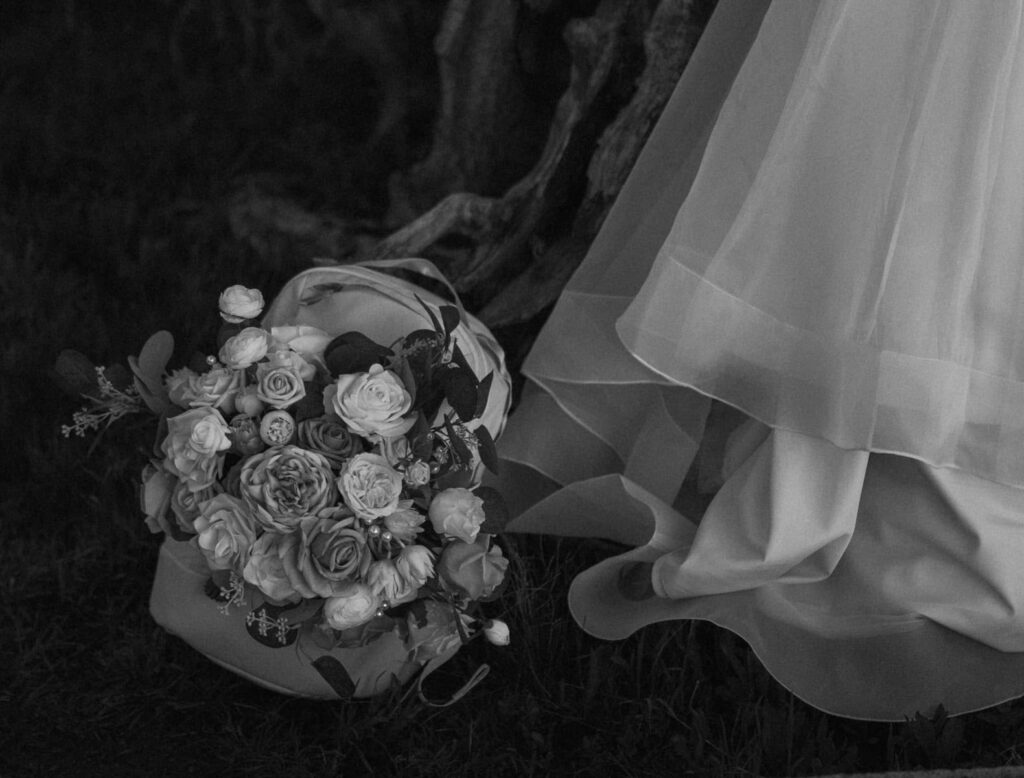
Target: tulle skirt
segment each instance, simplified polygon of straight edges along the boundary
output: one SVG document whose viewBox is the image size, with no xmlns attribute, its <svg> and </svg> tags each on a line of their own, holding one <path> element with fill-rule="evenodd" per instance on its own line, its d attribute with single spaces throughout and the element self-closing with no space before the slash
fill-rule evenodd
<svg viewBox="0 0 1024 778">
<path fill-rule="evenodd" d="M 618 639 L 654 621 L 701 617 L 744 636 L 771 672 L 797 695 L 825 710 L 852 717 L 895 720 L 942 705 L 954 713 L 977 709 L 1024 693 L 1024 438 L 1024 56 L 1020 0 L 975 3 L 869 0 L 761 3 L 723 0 L 589 255 L 567 287 L 524 367 L 531 382 L 504 438 L 503 455 L 513 464 L 506 492 L 524 496 L 517 530 L 608 537 L 638 548 L 581 574 L 569 592 L 573 612 L 585 630 Z M 617 572 L 632 558 L 653 562 L 653 599 L 625 602 L 615 584 Z M 713 495 L 704 515 L 691 493 Z"/>
</svg>

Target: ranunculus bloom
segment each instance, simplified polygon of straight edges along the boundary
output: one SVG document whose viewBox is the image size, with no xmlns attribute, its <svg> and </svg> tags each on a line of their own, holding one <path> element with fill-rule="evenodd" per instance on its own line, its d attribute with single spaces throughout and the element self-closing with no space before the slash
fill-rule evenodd
<svg viewBox="0 0 1024 778">
<path fill-rule="evenodd" d="M 333 596 L 342 592 L 350 582 L 357 580 L 366 572 L 371 560 L 364 533 L 357 525 L 354 518 L 338 520 L 312 517 L 300 521 L 300 532 L 292 534 L 296 541 L 294 554 L 283 557 L 286 572 L 294 588 L 305 598 Z"/>
<path fill-rule="evenodd" d="M 438 493 L 430 504 L 428 514 L 435 531 L 439 534 L 446 535 L 470 543 L 474 541 L 485 518 L 483 510 L 483 500 L 468 489 L 460 488 L 451 488 Z"/>
<path fill-rule="evenodd" d="M 185 408 L 204 406 L 211 406 L 223 411 L 234 406 L 234 399 L 243 385 L 243 372 L 217 366 L 201 374 L 186 368 L 173 371 L 166 381 L 169 399 L 178 406 Z"/>
<path fill-rule="evenodd" d="M 247 368 L 265 357 L 269 347 L 269 334 L 259 327 L 247 327 L 237 334 L 231 337 L 224 343 L 219 352 L 219 359 L 227 368 L 239 370 Z"/>
<path fill-rule="evenodd" d="M 412 486 L 420 486 L 425 485 L 429 482 L 431 475 L 430 466 L 425 462 L 421 460 L 417 460 L 412 462 L 405 468 L 403 477 L 406 483 Z"/>
<path fill-rule="evenodd" d="M 455 590 L 460 591 L 473 600 L 490 596 L 503 580 L 508 566 L 508 561 L 502 554 L 500 547 L 496 546 L 490 547 L 490 536 L 484 535 L 474 543 L 452 542 L 445 547 L 438 562 L 438 572 L 443 581 Z"/>
<path fill-rule="evenodd" d="M 409 601 L 415 598 L 418 587 L 403 576 L 391 559 L 385 559 L 371 563 L 366 573 L 365 582 L 378 594 L 382 597 L 389 607 Z"/>
<path fill-rule="evenodd" d="M 170 503 L 171 510 L 175 517 L 178 525 L 183 531 L 191 534 L 195 533 L 194 522 L 199 517 L 201 504 L 214 497 L 221 491 L 216 483 L 200 491 L 192 491 L 186 485 L 179 481 L 172 492 Z"/>
<path fill-rule="evenodd" d="M 282 543 L 292 544 L 295 540 L 289 536 L 271 532 L 267 532 L 259 537 L 251 546 L 250 553 L 242 572 L 243 578 L 272 600 L 278 602 L 294 602 L 300 600 L 301 596 L 292 585 L 286 571 L 281 552 Z"/>
<path fill-rule="evenodd" d="M 298 371 L 291 364 L 283 363 L 279 360 L 274 359 L 270 361 L 261 363 L 256 367 L 257 396 L 268 405 L 277 409 L 284 409 L 305 397 L 306 392 L 304 382 Z"/>
<path fill-rule="evenodd" d="M 164 467 L 188 485 L 191 490 L 199 491 L 208 487 L 218 478 L 223 466 L 223 453 L 231 446 L 228 434 L 230 429 L 217 409 L 203 406 L 193 409 L 168 419 L 166 436 L 160 446 L 165 456 Z"/>
<path fill-rule="evenodd" d="M 241 571 L 250 549 L 256 539 L 257 524 L 252 508 L 237 498 L 224 494 L 220 494 L 201 504 L 200 514 L 195 520 L 195 531 L 199 534 L 195 542 L 212 570 L 228 570 Z"/>
<path fill-rule="evenodd" d="M 176 476 L 169 472 L 156 461 L 145 466 L 142 473 L 142 489 L 140 495 L 141 508 L 145 518 L 145 523 L 152 533 L 164 532 L 170 534 L 171 532 L 168 520 L 171 498 L 174 488 L 179 482 Z"/>
<path fill-rule="evenodd" d="M 361 583 L 348 583 L 335 595 L 325 600 L 323 607 L 323 613 L 326 623 L 332 628 L 338 630 L 344 630 L 360 626 L 373 619 L 380 605 L 380 597 L 368 585 Z"/>
<path fill-rule="evenodd" d="M 287 411 L 275 410 L 264 415 L 260 424 L 259 433 L 262 440 L 269 446 L 282 446 L 290 442 L 295 434 L 296 426 L 293 418 Z"/>
<path fill-rule="evenodd" d="M 403 507 L 404 502 L 400 502 L 398 509 L 383 519 L 386 528 L 397 539 L 403 542 L 412 542 L 418 534 L 423 531 L 421 527 L 425 520 L 424 516 L 410 507 Z"/>
<path fill-rule="evenodd" d="M 404 417 L 412 405 L 412 397 L 395 374 L 379 365 L 373 365 L 367 373 L 352 374 L 339 376 L 337 383 L 325 389 L 325 407 L 333 410 L 353 432 L 367 438 L 397 437 L 405 434 L 415 424 L 415 417 Z"/>
<path fill-rule="evenodd" d="M 300 519 L 315 515 L 332 504 L 337 496 L 329 463 L 319 454 L 290 445 L 269 449 L 252 457 L 244 463 L 240 475 L 240 489 L 244 499 L 265 509 L 270 521 L 268 529 L 284 532 L 297 528 Z"/>
<path fill-rule="evenodd" d="M 302 447 L 322 454 L 334 467 L 339 468 L 350 458 L 363 451 L 362 439 L 350 432 L 341 422 L 325 416 L 299 422 L 297 430 L 297 441 Z"/>
<path fill-rule="evenodd" d="M 384 517 L 395 511 L 398 506 L 402 485 L 402 475 L 388 464 L 385 458 L 377 454 L 363 453 L 355 456 L 346 463 L 338 479 L 338 486 L 346 503 L 358 517 L 368 521 Z"/>
<path fill-rule="evenodd" d="M 264 299 L 260 290 L 247 288 L 241 285 L 232 285 L 224 290 L 220 295 L 218 300 L 220 314 L 224 320 L 230 323 L 239 323 L 248 319 L 254 319 L 258 317 L 264 308 Z"/>
<path fill-rule="evenodd" d="M 412 545 L 404 547 L 395 561 L 396 569 L 405 579 L 409 581 L 417 588 L 421 587 L 434 574 L 434 562 L 432 553 L 426 547 L 418 545 Z"/>
<path fill-rule="evenodd" d="M 254 417 L 244 414 L 236 414 L 229 423 L 231 430 L 231 450 L 245 458 L 264 450 L 266 446 L 260 435 L 260 426 Z"/>
</svg>

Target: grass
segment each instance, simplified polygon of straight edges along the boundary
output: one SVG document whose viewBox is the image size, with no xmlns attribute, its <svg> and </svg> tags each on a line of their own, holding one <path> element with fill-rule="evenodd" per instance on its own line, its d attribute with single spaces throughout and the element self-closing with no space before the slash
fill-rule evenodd
<svg viewBox="0 0 1024 778">
<path fill-rule="evenodd" d="M 705 623 L 657 625 L 621 643 L 601 643 L 575 628 L 563 599 L 574 574 L 615 550 L 605 543 L 514 537 L 516 582 L 502 600 L 515 642 L 503 651 L 474 643 L 430 681 L 437 692 L 454 687 L 484 661 L 492 666 L 490 676 L 458 705 L 436 710 L 400 693 L 344 705 L 295 700 L 263 690 L 218 668 L 152 623 L 146 606 L 159 540 L 143 526 L 132 485 L 150 442 L 148 430 L 129 422 L 108 433 L 90 454 L 90 440 L 63 440 L 58 433 L 78 403 L 60 394 L 48 370 L 61 347 L 78 348 L 102 365 L 120 361 L 159 327 L 175 331 L 183 357 L 212 339 L 209 295 L 235 281 L 270 291 L 307 264 L 309 257 L 259 253 L 232 235 L 225 204 L 243 182 L 254 180 L 343 217 L 373 220 L 384 212 L 386 176 L 423 148 L 425 121 L 406 126 L 401 144 L 367 146 L 376 94 L 359 62 L 324 45 L 325 30 L 297 4 L 263 3 L 109 2 L 90 9 L 68 0 L 21 5 L 0 37 L 0 241 L 0 440 L 5 441 L 0 522 L 0 776 L 378 775 L 807 775 L 917 767 L 990 766 L 1024 763 L 1024 706 L 1018 703 L 956 719 L 890 725 L 847 721 L 822 714 L 792 698 L 766 674 L 739 638 Z M 509 352 L 523 353 L 522 332 L 504 332 Z"/>
</svg>

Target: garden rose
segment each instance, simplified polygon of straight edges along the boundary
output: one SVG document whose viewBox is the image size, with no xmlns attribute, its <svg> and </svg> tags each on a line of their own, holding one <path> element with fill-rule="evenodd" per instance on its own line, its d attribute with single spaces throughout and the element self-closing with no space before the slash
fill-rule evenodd
<svg viewBox="0 0 1024 778">
<path fill-rule="evenodd" d="M 264 362 L 257 365 L 256 372 L 257 387 L 256 391 L 257 397 L 270 406 L 277 409 L 283 409 L 297 402 L 305 397 L 306 391 L 304 382 L 298 371 L 290 364 L 273 357 L 269 362 Z"/>
<path fill-rule="evenodd" d="M 325 416 L 318 418 L 304 420 L 297 425 L 297 441 L 302 447 L 322 454 L 334 467 L 339 468 L 354 455 L 363 451 L 362 439 L 350 432 L 340 421 Z"/>
<path fill-rule="evenodd" d="M 228 339 L 221 348 L 219 354 L 220 361 L 227 367 L 231 369 L 241 370 L 249 367 L 265 357 L 269 347 L 268 333 L 259 327 L 248 327 Z"/>
<path fill-rule="evenodd" d="M 334 411 L 353 432 L 367 438 L 388 437 L 397 437 L 405 434 L 415 424 L 415 417 L 404 417 L 412 405 L 412 397 L 395 374 L 379 365 L 373 365 L 367 373 L 352 374 L 339 376 L 337 383 L 327 387 L 323 404 Z"/>
<path fill-rule="evenodd" d="M 483 500 L 468 489 L 460 488 L 451 488 L 438 493 L 430 505 L 428 514 L 435 531 L 440 534 L 456 538 L 467 543 L 473 543 L 485 518 L 483 510 Z"/>
<path fill-rule="evenodd" d="M 211 406 L 223 411 L 234 406 L 234 399 L 243 385 L 243 372 L 218 366 L 200 374 L 188 368 L 184 368 L 173 371 L 167 379 L 166 384 L 169 399 L 179 407 L 186 408 L 204 406 Z"/>
<path fill-rule="evenodd" d="M 292 536 L 299 538 L 294 556 L 283 557 L 285 569 L 294 588 L 304 597 L 329 597 L 340 593 L 346 588 L 348 583 L 362 576 L 366 571 L 371 561 L 364 534 L 357 525 L 354 518 L 338 520 L 311 517 L 300 521 L 300 532 Z"/>
<path fill-rule="evenodd" d="M 289 445 L 266 450 L 252 457 L 243 464 L 239 479 L 239 486 L 243 499 L 266 510 L 270 524 L 265 528 L 285 532 L 297 528 L 300 519 L 314 515 L 331 505 L 337 496 L 329 463 L 320 454 Z"/>
<path fill-rule="evenodd" d="M 384 457 L 376 454 L 363 453 L 355 456 L 346 463 L 337 481 L 338 487 L 346 503 L 356 515 L 367 521 L 387 516 L 397 508 L 402 487 L 402 475 L 390 466 Z"/>
<path fill-rule="evenodd" d="M 395 562 L 396 570 L 407 580 L 411 582 L 414 587 L 419 588 L 434 574 L 434 562 L 432 553 L 426 547 L 418 545 L 411 545 L 403 548 Z"/>
<path fill-rule="evenodd" d="M 264 299 L 260 290 L 247 288 L 241 285 L 232 285 L 224 290 L 220 295 L 218 301 L 220 314 L 224 320 L 230 323 L 239 323 L 248 319 L 256 319 L 261 313 L 264 306 Z"/>
<path fill-rule="evenodd" d="M 275 602 L 297 602 L 302 596 L 294 589 L 288 577 L 282 557 L 282 543 L 295 543 L 291 536 L 268 532 L 259 537 L 251 546 L 250 553 L 242 572 L 243 578 Z"/>
<path fill-rule="evenodd" d="M 254 417 L 244 414 L 236 414 L 230 422 L 231 451 L 244 457 L 248 457 L 265 449 L 266 445 L 261 438 L 259 425 Z"/>
<path fill-rule="evenodd" d="M 241 571 L 250 549 L 256 539 L 257 524 L 252 509 L 242 501 L 226 494 L 219 494 L 200 504 L 200 515 L 195 519 L 196 543 L 211 569 Z"/>
<path fill-rule="evenodd" d="M 385 528 L 397 539 L 403 542 L 412 542 L 418 534 L 423 531 L 421 527 L 425 520 L 424 516 L 414 509 L 407 507 L 403 507 L 404 502 L 400 502 L 398 509 L 384 517 Z"/>
<path fill-rule="evenodd" d="M 438 572 L 443 581 L 457 591 L 461 591 L 470 599 L 475 600 L 490 596 L 503 580 L 508 566 L 508 561 L 502 554 L 500 547 L 496 546 L 490 547 L 490 536 L 485 535 L 473 543 L 453 542 L 445 547 L 438 562 Z"/>
<path fill-rule="evenodd" d="M 418 588 L 401 574 L 392 560 L 386 559 L 370 563 L 364 581 L 386 602 L 389 607 L 409 601 L 415 598 Z"/>
<path fill-rule="evenodd" d="M 291 441 L 296 429 L 294 420 L 290 414 L 281 410 L 276 410 L 265 414 L 261 421 L 259 431 L 260 437 L 268 446 L 283 446 Z"/>
<path fill-rule="evenodd" d="M 228 435 L 230 429 L 219 412 L 213 408 L 202 406 L 167 419 L 167 435 L 160 446 L 165 456 L 163 463 L 165 468 L 188 485 L 191 490 L 198 491 L 210 486 L 219 476 L 223 466 L 223 454 L 230 446 Z"/>
<path fill-rule="evenodd" d="M 323 607 L 323 614 L 326 622 L 332 629 L 343 630 L 360 626 L 373 619 L 380 605 L 380 597 L 368 585 L 361 583 L 348 583 L 335 595 L 325 600 Z"/>
</svg>

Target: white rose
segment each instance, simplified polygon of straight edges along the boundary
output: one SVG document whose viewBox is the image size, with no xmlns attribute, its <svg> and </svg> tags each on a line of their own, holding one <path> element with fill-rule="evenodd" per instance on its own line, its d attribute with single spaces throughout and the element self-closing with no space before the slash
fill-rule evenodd
<svg viewBox="0 0 1024 778">
<path fill-rule="evenodd" d="M 353 432 L 366 438 L 388 438 L 402 436 L 415 424 L 415 417 L 405 417 L 412 404 L 412 397 L 395 374 L 379 365 L 373 365 L 367 373 L 352 374 L 339 376 L 337 383 L 325 391 L 325 407 L 331 408 Z"/>
<path fill-rule="evenodd" d="M 268 333 L 259 327 L 247 327 L 237 334 L 229 338 L 220 349 L 219 358 L 224 365 L 232 369 L 245 369 L 262 359 L 267 354 L 269 345 Z"/>
<path fill-rule="evenodd" d="M 234 285 L 224 289 L 219 298 L 219 304 L 220 314 L 224 320 L 230 323 L 239 323 L 248 319 L 254 319 L 258 317 L 264 308 L 264 299 L 262 293 L 256 289 L 250 289 L 240 285 Z"/>
<path fill-rule="evenodd" d="M 335 596 L 324 599 L 323 614 L 327 625 L 336 630 L 344 630 L 360 626 L 374 618 L 380 605 L 380 597 L 367 584 L 357 583 L 350 583 L 342 592 Z"/>
<path fill-rule="evenodd" d="M 485 518 L 483 510 L 483 500 L 468 489 L 460 488 L 451 488 L 438 493 L 430 504 L 428 515 L 435 530 L 439 534 L 460 539 L 466 543 L 473 543 Z"/>
</svg>

